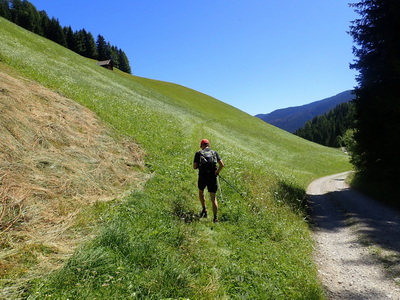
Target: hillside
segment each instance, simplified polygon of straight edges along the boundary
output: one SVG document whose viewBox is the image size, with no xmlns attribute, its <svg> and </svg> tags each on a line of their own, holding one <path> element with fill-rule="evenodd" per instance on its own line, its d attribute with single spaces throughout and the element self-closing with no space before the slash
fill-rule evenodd
<svg viewBox="0 0 400 300">
<path fill-rule="evenodd" d="M 143 184 L 148 177 L 144 172 L 144 153 L 131 139 L 117 135 L 88 109 L 32 81 L 21 77 L 11 69 L 0 63 L 0 137 L 0 169 L 1 187 L 0 191 L 1 207 L 0 223 L 1 243 L 3 251 L 0 266 L 0 275 L 10 274 L 19 277 L 26 272 L 23 268 L 35 266 L 29 273 L 28 278 L 49 272 L 60 266 L 60 262 L 72 254 L 78 241 L 85 241 L 85 231 L 71 235 L 77 215 L 91 205 L 111 200 Z M 28 256 L 31 260 L 27 265 L 21 264 Z M 90 217 L 91 221 L 95 221 L 96 217 Z M 23 283 L 19 282 L 15 288 Z M 44 256 L 43 251 L 49 254 Z"/>
<path fill-rule="evenodd" d="M 285 108 L 276 110 L 268 114 L 258 114 L 255 116 L 270 124 L 287 131 L 293 133 L 298 129 L 303 126 L 306 122 L 311 120 L 315 117 L 327 113 L 338 105 L 342 103 L 351 101 L 355 97 L 350 90 L 348 90 L 331 97 L 300 106 Z"/>
<path fill-rule="evenodd" d="M 29 183 L 24 200 L 34 208 L 49 208 L 51 212 L 66 217 L 54 222 L 23 209 L 20 215 L 39 216 L 36 220 L 25 217 L 2 227 L 0 256 L 8 265 L 1 275 L 0 288 L 3 298 L 26 297 L 41 299 L 51 295 L 57 299 L 174 298 L 207 299 L 322 299 L 322 292 L 312 260 L 313 245 L 303 211 L 305 188 L 312 179 L 350 169 L 347 156 L 339 151 L 314 144 L 283 131 L 211 97 L 179 85 L 142 78 L 98 67 L 96 63 L 22 29 L 0 18 L 0 59 L 2 104 L 9 117 L 1 119 L 1 127 L 14 129 L 0 133 L 10 142 L 0 145 L 4 163 L 0 170 L 2 178 L 17 180 L 25 177 Z M 193 157 L 201 138 L 210 138 L 213 148 L 222 155 L 226 165 L 222 175 L 245 195 L 244 199 L 226 184 L 221 183 L 223 195 L 220 199 L 220 223 L 216 227 L 208 219 L 196 220 L 196 214 L 200 208 L 197 196 L 196 173 L 192 168 Z M 36 198 L 31 193 L 38 186 L 55 197 Z M 11 109 L 16 98 L 30 104 Z M 23 235 L 22 228 L 32 228 L 38 236 Z M 4 199 L 9 193 L 2 183 L 0 189 Z M 44 144 L 35 145 L 37 131 Z M 46 259 L 53 267 L 39 265 Z M 47 233 L 58 237 L 53 240 L 45 238 Z M 51 274 L 43 271 L 62 266 Z M 74 194 L 74 186 L 83 190 Z M 82 209 L 83 203 L 94 203 Z M 65 225 L 68 230 L 55 230 Z M 10 176 L 2 177 L 12 169 Z M 17 155 L 20 148 L 24 154 Z"/>
</svg>

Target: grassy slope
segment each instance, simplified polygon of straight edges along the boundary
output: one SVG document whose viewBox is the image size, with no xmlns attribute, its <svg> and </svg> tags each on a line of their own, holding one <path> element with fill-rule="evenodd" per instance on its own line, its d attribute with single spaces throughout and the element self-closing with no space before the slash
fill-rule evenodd
<svg viewBox="0 0 400 300">
<path fill-rule="evenodd" d="M 0 18 L 0 61 L 18 70 L 22 75 L 35 80 L 90 108 L 122 134 L 132 136 L 147 153 L 147 167 L 155 174 L 142 191 L 133 193 L 116 209 L 100 235 L 90 243 L 81 247 L 62 270 L 44 280 L 37 281 L 29 291 L 39 299 L 51 294 L 56 298 L 160 298 L 223 299 L 227 298 L 256 299 L 317 299 L 322 298 L 311 257 L 312 245 L 307 226 L 300 214 L 293 212 L 286 203 L 300 199 L 306 186 L 313 178 L 350 169 L 347 158 L 337 150 L 325 148 L 303 140 L 267 124 L 211 97 L 178 85 L 108 71 L 97 66 L 94 62 L 23 30 Z M 214 149 L 220 152 L 226 164 L 222 175 L 247 195 L 244 199 L 222 182 L 224 201 L 221 205 L 221 224 L 214 226 L 207 220 L 185 223 L 182 218 L 190 216 L 199 209 L 196 188 L 196 174 L 191 168 L 192 160 L 200 139 L 205 137 L 211 140 Z"/>
</svg>

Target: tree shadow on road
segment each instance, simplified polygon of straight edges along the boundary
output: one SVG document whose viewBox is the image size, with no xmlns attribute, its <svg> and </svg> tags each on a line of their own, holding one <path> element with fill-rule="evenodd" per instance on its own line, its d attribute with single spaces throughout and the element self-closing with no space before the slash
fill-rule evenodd
<svg viewBox="0 0 400 300">
<path fill-rule="evenodd" d="M 386 271 L 390 277 L 400 277 L 400 212 L 383 204 L 365 196 L 353 189 L 348 188 L 341 190 L 319 195 L 307 195 L 311 228 L 315 231 L 337 231 L 342 228 L 350 226 L 357 235 L 360 243 L 364 246 L 370 246 L 372 255 L 385 265 Z"/>
</svg>

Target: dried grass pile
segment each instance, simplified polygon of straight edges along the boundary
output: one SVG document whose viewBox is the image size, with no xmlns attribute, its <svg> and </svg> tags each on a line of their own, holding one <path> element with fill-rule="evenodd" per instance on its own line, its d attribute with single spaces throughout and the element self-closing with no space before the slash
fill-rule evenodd
<svg viewBox="0 0 400 300">
<path fill-rule="evenodd" d="M 131 140 L 116 135 L 99 120 L 94 113 L 74 102 L 33 82 L 19 77 L 11 72 L 0 71 L 0 244 L 0 277 L 14 272 L 19 273 L 27 271 L 21 271 L 21 260 L 26 259 L 26 252 L 30 251 L 38 265 L 45 264 L 44 269 L 56 267 L 57 263 L 51 263 L 43 257 L 43 247 L 51 248 L 54 261 L 72 252 L 81 237 L 68 235 L 65 233 L 74 223 L 74 218 L 81 209 L 97 201 L 103 201 L 116 198 L 134 188 L 139 188 L 146 179 L 143 160 L 144 152 Z"/>
</svg>

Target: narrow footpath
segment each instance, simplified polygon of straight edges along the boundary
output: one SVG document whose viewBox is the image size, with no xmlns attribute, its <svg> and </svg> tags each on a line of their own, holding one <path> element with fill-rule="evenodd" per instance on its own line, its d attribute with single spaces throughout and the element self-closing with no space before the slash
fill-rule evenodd
<svg viewBox="0 0 400 300">
<path fill-rule="evenodd" d="M 374 300 L 385 299 L 400 299 L 400 212 L 387 207 L 365 196 L 350 188 L 344 181 L 350 172 L 346 172 L 318 179 L 310 184 L 307 190 L 311 208 L 311 217 L 313 224 L 313 233 L 316 245 L 315 254 L 315 260 L 319 270 L 319 275 L 328 299 L 347 299 L 351 300 L 368 299 Z"/>
</svg>

